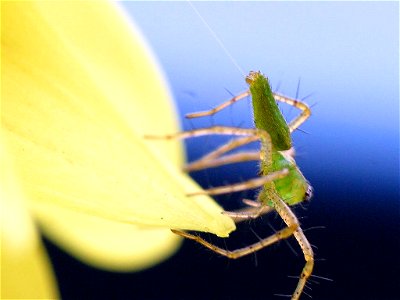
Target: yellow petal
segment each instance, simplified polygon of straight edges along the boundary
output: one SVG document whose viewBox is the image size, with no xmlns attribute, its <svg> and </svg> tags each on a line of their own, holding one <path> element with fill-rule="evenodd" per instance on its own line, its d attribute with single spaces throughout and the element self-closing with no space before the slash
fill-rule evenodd
<svg viewBox="0 0 400 300">
<path fill-rule="evenodd" d="M 0 199 L 1 223 L 1 299 L 20 298 L 30 298 L 45 299 L 56 298 L 57 294 L 55 282 L 48 259 L 41 244 L 33 223 L 29 214 L 25 206 L 23 194 L 17 184 L 15 175 L 13 171 L 9 155 L 8 157 L 3 142 L 0 146 L 1 164 Z"/>
<path fill-rule="evenodd" d="M 143 134 L 164 134 L 178 131 L 169 95 L 162 77 L 138 33 L 112 4 L 105 2 L 62 2 L 40 1 L 36 2 L 2 2 L 2 125 L 6 130 L 19 175 L 30 201 L 30 207 L 46 233 L 59 244 L 87 262 L 111 269 L 140 269 L 155 263 L 175 251 L 179 241 L 168 229 L 177 228 L 211 232 L 226 237 L 234 228 L 233 220 L 221 214 L 221 208 L 207 196 L 191 197 L 184 196 L 198 188 L 188 177 L 180 172 L 178 166 L 182 156 L 182 150 L 177 142 L 166 141 L 160 142 L 143 140 Z"/>
</svg>

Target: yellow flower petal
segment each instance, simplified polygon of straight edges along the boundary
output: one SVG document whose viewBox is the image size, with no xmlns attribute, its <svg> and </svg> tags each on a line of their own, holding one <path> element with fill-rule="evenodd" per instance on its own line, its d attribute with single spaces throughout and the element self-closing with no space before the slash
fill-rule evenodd
<svg viewBox="0 0 400 300">
<path fill-rule="evenodd" d="M 165 84 L 140 37 L 113 5 L 106 2 L 40 2 L 2 2 L 2 125 L 6 130 L 18 173 L 30 201 L 30 207 L 46 233 L 59 244 L 87 262 L 111 269 L 140 269 L 155 263 L 175 251 L 179 240 L 168 229 L 177 228 L 211 232 L 226 237 L 234 228 L 233 220 L 221 214 L 221 208 L 208 197 L 186 197 L 186 193 L 199 188 L 177 168 L 182 157 L 182 150 L 177 142 L 165 141 L 145 141 L 143 134 L 167 134 L 178 130 Z"/>
<path fill-rule="evenodd" d="M 16 182 L 9 156 L 8 157 L 3 143 L 1 143 L 0 150 L 1 165 L 0 198 L 1 224 L 1 299 L 20 298 L 26 298 L 48 299 L 58 297 L 55 287 L 55 282 L 48 259 L 42 247 L 33 223 L 24 203 L 24 198 L 22 193 Z"/>
</svg>

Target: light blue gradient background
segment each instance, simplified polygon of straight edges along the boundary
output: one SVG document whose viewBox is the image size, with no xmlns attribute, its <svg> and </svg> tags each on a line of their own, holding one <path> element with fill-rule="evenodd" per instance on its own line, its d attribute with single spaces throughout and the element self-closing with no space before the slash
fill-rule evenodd
<svg viewBox="0 0 400 300">
<path fill-rule="evenodd" d="M 269 77 L 274 88 L 280 84 L 280 91 L 295 97 L 298 81 L 301 77 L 300 97 L 313 93 L 307 100 L 310 104 L 317 103 L 313 110 L 313 117 L 301 128 L 311 134 L 307 136 L 298 131 L 295 135 L 295 143 L 300 146 L 307 160 L 320 175 L 326 176 L 327 168 L 337 185 L 351 178 L 357 178 L 370 185 L 374 180 L 395 184 L 393 174 L 398 168 L 399 143 L 398 139 L 399 113 L 399 57 L 398 4 L 393 2 L 240 2 L 193 2 L 196 7 L 244 71 L 261 70 Z M 190 112 L 207 109 L 230 97 L 225 88 L 234 94 L 247 88 L 241 74 L 221 48 L 187 2 L 124 2 L 122 4 L 139 26 L 152 47 L 168 78 L 181 115 Z M 245 126 L 251 126 L 251 113 L 248 105 L 244 108 L 233 108 L 225 117 L 230 119 L 224 124 L 233 125 L 230 120 Z M 212 123 L 208 119 L 194 122 L 195 127 L 208 126 Z M 218 124 L 222 123 L 217 115 L 213 121 Z M 192 126 L 183 120 L 186 129 Z M 295 110 L 290 110 L 290 116 L 294 116 Z"/>
</svg>

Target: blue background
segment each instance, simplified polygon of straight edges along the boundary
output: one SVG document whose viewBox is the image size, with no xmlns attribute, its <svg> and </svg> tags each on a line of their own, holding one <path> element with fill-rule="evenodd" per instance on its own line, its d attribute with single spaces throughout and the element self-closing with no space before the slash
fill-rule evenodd
<svg viewBox="0 0 400 300">
<path fill-rule="evenodd" d="M 298 155 L 296 159 L 303 172 L 316 190 L 311 203 L 295 209 L 312 244 L 317 246 L 315 275 L 331 278 L 333 282 L 316 279 L 320 284 L 311 283 L 312 291 L 306 291 L 316 299 L 398 299 L 398 288 L 400 283 L 399 196 L 399 4 L 394 2 L 194 2 L 196 7 L 245 73 L 251 70 L 260 70 L 269 77 L 273 87 L 290 96 L 307 97 L 306 101 L 313 106 L 313 116 L 293 136 Z M 143 299 L 275 299 L 273 293 L 290 294 L 297 282 L 286 275 L 298 275 L 303 265 L 302 253 L 293 239 L 237 261 L 230 261 L 187 241 L 181 251 L 169 261 L 145 272 L 122 275 L 93 270 L 75 261 L 49 244 L 55 266 L 66 264 L 58 274 L 64 298 L 89 297 L 108 297 Z M 141 29 L 158 59 L 170 84 L 180 115 L 211 108 L 247 88 L 242 74 L 214 38 L 187 2 L 124 2 L 120 4 Z M 231 126 L 252 127 L 250 100 L 245 100 L 214 116 L 189 121 L 182 118 L 183 129 L 206 127 L 216 124 Z M 248 163 L 194 173 L 193 177 L 206 187 L 241 181 L 256 176 L 256 164 Z M 271 216 L 260 221 L 244 224 L 227 244 L 230 249 L 258 240 L 252 231 L 264 237 L 283 225 L 278 218 Z M 193 160 L 223 142 L 222 138 L 207 137 L 186 142 L 189 160 Z M 241 198 L 254 196 L 251 192 L 218 198 L 228 210 L 238 206 Z M 280 105 L 287 119 L 294 118 L 296 109 Z M 76 284 L 77 273 L 81 278 Z"/>
</svg>

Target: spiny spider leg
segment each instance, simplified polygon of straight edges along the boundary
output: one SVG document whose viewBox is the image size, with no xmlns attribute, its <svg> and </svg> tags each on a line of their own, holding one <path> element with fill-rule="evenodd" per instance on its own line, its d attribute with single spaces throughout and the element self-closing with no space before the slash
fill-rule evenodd
<svg viewBox="0 0 400 300">
<path fill-rule="evenodd" d="M 221 146 L 215 150 L 205 155 L 199 159 L 190 163 L 184 167 L 184 171 L 189 172 L 207 168 L 215 167 L 232 163 L 249 161 L 256 160 L 260 159 L 259 151 L 255 152 L 244 152 L 232 155 L 226 155 L 221 157 L 223 154 L 236 148 L 255 141 L 260 138 L 256 136 L 247 136 L 232 140 Z"/>
<path fill-rule="evenodd" d="M 253 152 L 246 152 L 238 153 L 230 155 L 225 155 L 219 158 L 213 159 L 201 159 L 191 163 L 187 165 L 183 168 L 184 171 L 189 172 L 195 171 L 203 169 L 216 167 L 229 164 L 241 162 L 252 161 L 260 161 L 260 151 Z"/>
<path fill-rule="evenodd" d="M 301 114 L 293 119 L 288 125 L 291 133 L 296 129 L 310 117 L 311 111 L 308 105 L 304 102 L 300 100 L 292 98 L 276 92 L 273 92 L 273 97 L 274 95 L 275 100 L 282 102 L 295 107 L 301 110 Z M 187 114 L 186 117 L 190 119 L 212 115 L 225 108 L 250 95 L 250 91 L 247 90 L 210 110 L 195 113 Z"/>
<path fill-rule="evenodd" d="M 295 107 L 302 111 L 301 112 L 301 113 L 291 121 L 290 121 L 288 125 L 291 133 L 295 130 L 311 116 L 311 111 L 308 105 L 304 102 L 303 101 L 288 97 L 284 95 L 277 93 L 273 93 L 275 100 L 282 102 Z"/>
<path fill-rule="evenodd" d="M 206 111 L 199 112 L 195 113 L 187 114 L 185 117 L 189 119 L 213 115 L 221 110 L 246 97 L 250 95 L 250 93 L 249 91 L 245 91 L 223 103 L 210 110 Z"/>
<path fill-rule="evenodd" d="M 259 205 L 261 206 L 253 207 L 247 207 L 233 211 L 224 211 L 223 214 L 230 216 L 235 222 L 236 223 L 251 219 L 255 219 L 261 216 L 271 212 L 274 210 L 272 207 L 265 205 Z"/>
<path fill-rule="evenodd" d="M 218 247 L 198 236 L 190 234 L 186 232 L 178 230 L 171 230 L 175 233 L 184 237 L 195 241 L 215 252 L 232 259 L 236 259 L 255 252 L 259 251 L 259 250 L 277 242 L 280 240 L 285 239 L 291 236 L 298 230 L 299 226 L 298 220 L 287 205 L 280 199 L 276 201 L 280 202 L 279 207 L 283 209 L 277 210 L 280 215 L 285 222 L 288 226 L 280 230 L 274 234 L 259 241 L 251 245 L 231 251 Z"/>
<path fill-rule="evenodd" d="M 158 136 L 146 135 L 145 138 L 156 139 L 170 139 L 177 138 L 184 139 L 207 135 L 245 135 L 245 137 L 235 139 L 221 146 L 215 150 L 196 161 L 188 165 L 183 169 L 186 171 L 191 171 L 223 165 L 228 163 L 239 162 L 254 160 L 260 160 L 260 152 L 247 152 L 219 157 L 223 154 L 233 149 L 254 141 L 260 140 L 264 150 L 267 154 L 271 152 L 271 140 L 269 135 L 266 131 L 259 129 L 245 129 L 236 127 L 214 126 L 213 127 L 196 129 L 163 136 Z"/>
<path fill-rule="evenodd" d="M 284 169 L 279 171 L 271 173 L 267 175 L 252 179 L 239 183 L 222 186 L 217 187 L 203 190 L 187 194 L 188 196 L 203 195 L 207 194 L 208 195 L 217 195 L 231 193 L 245 190 L 252 189 L 263 186 L 267 183 L 275 180 L 280 179 L 288 175 L 288 169 Z"/>
</svg>

